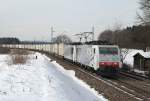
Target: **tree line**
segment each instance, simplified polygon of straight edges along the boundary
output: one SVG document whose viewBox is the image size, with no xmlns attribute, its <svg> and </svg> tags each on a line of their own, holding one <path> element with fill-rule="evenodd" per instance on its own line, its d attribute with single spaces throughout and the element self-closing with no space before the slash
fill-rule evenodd
<svg viewBox="0 0 150 101">
<path fill-rule="evenodd" d="M 135 26 L 124 28 L 126 29 L 111 31 L 113 30 L 106 30 L 101 33 L 98 39 L 100 40 L 107 41 L 111 43 L 116 44 L 123 48 L 136 48 L 143 49 L 149 46 L 150 46 L 150 26 L 146 25 L 148 26 L 144 26 L 140 25 L 139 26 Z"/>
<path fill-rule="evenodd" d="M 5 38 L 0 38 L 0 44 L 16 44 L 20 43 L 20 40 L 18 38 L 8 37 L 3 37 Z"/>
<path fill-rule="evenodd" d="M 136 18 L 137 24 L 131 27 L 127 27 L 123 29 L 119 29 L 119 28 L 115 30 L 108 29 L 103 31 L 104 32 L 101 32 L 98 38 L 100 40 L 104 40 L 110 42 L 114 44 L 116 44 L 123 48 L 136 48 L 145 50 L 146 47 L 150 46 L 150 38 L 149 40 L 150 36 L 150 0 L 141 0 L 139 1 L 140 7 L 141 12 L 139 14 L 137 11 L 137 20 Z"/>
</svg>

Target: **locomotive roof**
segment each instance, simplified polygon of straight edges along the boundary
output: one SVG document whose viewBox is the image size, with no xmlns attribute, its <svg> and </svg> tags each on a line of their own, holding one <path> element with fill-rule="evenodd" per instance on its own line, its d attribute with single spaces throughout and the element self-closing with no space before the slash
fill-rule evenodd
<svg viewBox="0 0 150 101">
<path fill-rule="evenodd" d="M 107 41 L 103 41 L 99 40 L 100 41 L 96 41 L 84 42 L 85 43 L 79 42 L 69 43 L 69 45 L 113 45 L 111 43 Z"/>
</svg>

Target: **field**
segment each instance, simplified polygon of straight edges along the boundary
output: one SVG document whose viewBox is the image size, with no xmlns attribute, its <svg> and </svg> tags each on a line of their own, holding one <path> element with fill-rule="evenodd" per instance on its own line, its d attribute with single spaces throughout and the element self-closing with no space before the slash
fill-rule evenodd
<svg viewBox="0 0 150 101">
<path fill-rule="evenodd" d="M 19 54 L 23 52 L 12 50 L 14 51 L 9 53 L 11 54 L 1 54 L 0 57 L 0 101 L 107 101 L 104 97 L 96 92 L 96 91 L 92 89 L 86 84 L 82 81 L 75 77 L 75 72 L 71 70 L 66 70 L 61 66 L 44 55 L 37 53 L 30 52 L 25 54 Z"/>
</svg>

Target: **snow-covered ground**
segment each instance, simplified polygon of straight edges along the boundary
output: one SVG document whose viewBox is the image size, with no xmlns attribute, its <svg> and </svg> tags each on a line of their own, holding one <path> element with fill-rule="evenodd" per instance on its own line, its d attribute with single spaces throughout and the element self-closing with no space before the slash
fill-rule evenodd
<svg viewBox="0 0 150 101">
<path fill-rule="evenodd" d="M 91 88 L 86 84 L 82 81 L 75 77 L 75 72 L 71 70 L 66 70 L 61 66 L 54 61 L 50 63 L 50 59 L 44 55 L 43 55 L 39 53 L 34 53 L 36 54 L 30 55 L 30 59 L 28 60 L 26 64 L 22 64 L 12 65 L 8 64 L 8 60 L 10 60 L 10 59 L 9 55 L 0 55 L 0 101 L 106 101 L 106 100 L 102 95 L 98 94 L 95 90 Z M 35 56 L 39 57 L 36 60 Z"/>
</svg>

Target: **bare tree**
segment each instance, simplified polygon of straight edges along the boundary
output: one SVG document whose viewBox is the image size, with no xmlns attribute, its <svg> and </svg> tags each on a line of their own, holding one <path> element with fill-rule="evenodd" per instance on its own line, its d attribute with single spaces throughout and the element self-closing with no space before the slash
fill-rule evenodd
<svg viewBox="0 0 150 101">
<path fill-rule="evenodd" d="M 130 50 L 128 49 L 121 49 L 121 58 L 122 64 L 128 54 L 130 53 Z"/>
<path fill-rule="evenodd" d="M 123 25 L 121 21 L 116 20 L 112 27 L 113 29 L 113 31 L 120 31 L 121 30 Z"/>
<path fill-rule="evenodd" d="M 53 39 L 54 44 L 55 42 L 58 43 L 71 43 L 72 41 L 67 35 L 61 34 L 63 35 L 60 35 Z"/>
<path fill-rule="evenodd" d="M 150 25 L 150 0 L 140 0 L 139 4 L 141 5 L 140 8 L 142 12 L 141 14 L 137 13 L 137 17 L 140 23 L 140 24 L 145 25 Z"/>
<path fill-rule="evenodd" d="M 124 48 L 125 49 L 121 49 L 121 57 L 122 65 L 122 69 L 120 70 L 125 71 L 130 71 L 131 69 L 131 65 L 125 63 L 125 60 L 127 56 L 131 51 L 130 49 Z"/>
<path fill-rule="evenodd" d="M 98 38 L 100 40 L 105 41 L 112 42 L 113 31 L 109 30 L 104 30 L 106 31 L 101 32 Z"/>
</svg>

